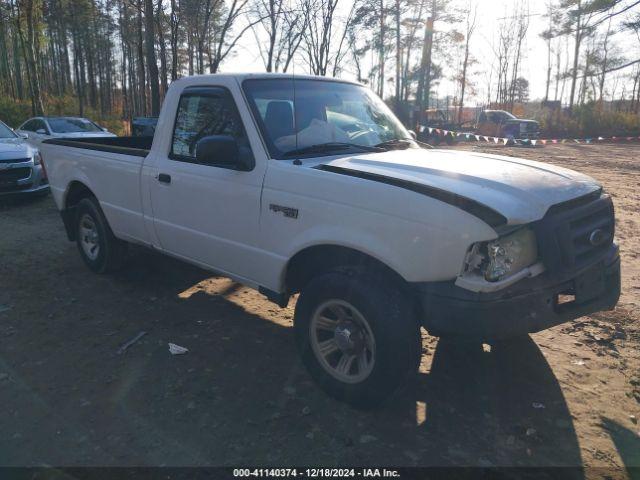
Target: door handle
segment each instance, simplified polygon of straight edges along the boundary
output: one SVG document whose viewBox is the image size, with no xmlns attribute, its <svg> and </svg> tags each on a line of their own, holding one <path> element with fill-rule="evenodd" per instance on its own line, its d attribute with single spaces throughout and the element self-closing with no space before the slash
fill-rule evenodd
<svg viewBox="0 0 640 480">
<path fill-rule="evenodd" d="M 163 173 L 159 173 L 157 177 L 158 181 L 162 183 L 170 184 L 171 182 L 171 176 L 168 174 Z"/>
</svg>

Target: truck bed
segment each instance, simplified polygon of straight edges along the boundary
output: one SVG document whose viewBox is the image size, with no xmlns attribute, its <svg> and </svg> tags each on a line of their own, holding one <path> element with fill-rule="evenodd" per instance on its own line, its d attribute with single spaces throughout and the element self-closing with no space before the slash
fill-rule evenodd
<svg viewBox="0 0 640 480">
<path fill-rule="evenodd" d="M 135 156 L 146 157 L 150 151 L 153 140 L 153 137 L 98 137 L 94 138 L 80 138 L 50 139 L 44 141 L 45 144 L 58 145 L 77 148 L 92 150 L 109 152 Z"/>
</svg>

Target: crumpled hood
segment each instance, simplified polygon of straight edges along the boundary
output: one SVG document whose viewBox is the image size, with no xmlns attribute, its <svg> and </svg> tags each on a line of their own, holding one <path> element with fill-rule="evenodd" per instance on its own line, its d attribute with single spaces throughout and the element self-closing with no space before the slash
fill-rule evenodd
<svg viewBox="0 0 640 480">
<path fill-rule="evenodd" d="M 24 139 L 18 138 L 12 138 L 10 139 L 0 139 L 0 160 L 8 160 L 30 158 L 36 150 L 26 143 Z"/>
<path fill-rule="evenodd" d="M 409 181 L 449 192 L 485 205 L 506 217 L 510 226 L 540 220 L 551 206 L 582 196 L 602 187 L 592 178 L 574 171 L 544 163 L 504 156 L 449 150 L 408 149 L 344 157 L 325 163 L 331 166 Z"/>
</svg>

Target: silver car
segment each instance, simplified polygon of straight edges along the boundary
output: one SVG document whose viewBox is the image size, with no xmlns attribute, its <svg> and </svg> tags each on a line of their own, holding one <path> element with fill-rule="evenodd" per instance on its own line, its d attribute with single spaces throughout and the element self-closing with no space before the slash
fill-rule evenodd
<svg viewBox="0 0 640 480">
<path fill-rule="evenodd" d="M 86 118 L 80 117 L 62 117 L 46 116 L 44 117 L 34 117 L 24 122 L 21 126 L 16 129 L 16 132 L 27 137 L 30 143 L 36 147 L 39 146 L 42 141 L 53 138 L 81 138 L 104 137 L 115 137 L 116 135 Z"/>
<path fill-rule="evenodd" d="M 0 121 L 0 197 L 19 195 L 27 195 L 46 194 L 50 188 L 40 153 L 37 149 L 27 143 L 24 137 L 16 133 L 4 123 Z"/>
</svg>

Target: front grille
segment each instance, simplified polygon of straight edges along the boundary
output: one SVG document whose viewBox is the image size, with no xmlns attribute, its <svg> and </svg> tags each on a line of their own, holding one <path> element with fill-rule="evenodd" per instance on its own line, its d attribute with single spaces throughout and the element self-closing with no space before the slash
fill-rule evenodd
<svg viewBox="0 0 640 480">
<path fill-rule="evenodd" d="M 614 216 L 612 203 L 603 203 L 597 208 L 570 222 L 569 227 L 571 238 L 571 246 L 566 253 L 575 266 L 580 266 L 585 264 L 599 253 L 609 247 L 613 240 L 614 232 Z M 600 244 L 593 245 L 591 237 L 596 230 L 602 232 L 603 238 L 608 239 Z"/>
<path fill-rule="evenodd" d="M 32 159 L 30 158 L 21 158 L 17 159 L 0 159 L 0 164 L 13 163 L 21 163 L 28 162 Z"/>
<path fill-rule="evenodd" d="M 31 169 L 27 167 L 22 167 L 20 168 L 12 168 L 5 170 L 0 170 L 0 186 L 2 183 L 13 182 L 28 178 L 31 174 Z"/>
<path fill-rule="evenodd" d="M 546 215 L 536 226 L 539 246 L 546 266 L 549 270 L 566 269 L 579 269 L 596 259 L 611 246 L 615 232 L 615 224 L 613 204 L 609 195 L 599 195 L 595 200 L 593 194 L 551 207 Z M 592 241 L 598 236 L 602 238 L 601 242 Z M 593 233 L 599 230 L 599 234 Z"/>
</svg>

